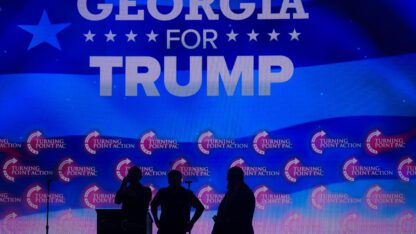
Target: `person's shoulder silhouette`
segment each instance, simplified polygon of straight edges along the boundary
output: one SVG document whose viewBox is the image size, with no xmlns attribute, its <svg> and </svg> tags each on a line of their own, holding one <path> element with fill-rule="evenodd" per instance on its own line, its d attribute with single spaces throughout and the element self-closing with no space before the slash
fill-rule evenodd
<svg viewBox="0 0 416 234">
<path fill-rule="evenodd" d="M 150 188 L 144 186 L 139 182 L 142 177 L 141 169 L 136 166 L 129 168 L 128 174 L 123 180 L 121 185 L 115 196 L 115 204 L 122 204 L 122 209 L 124 213 L 128 219 L 134 221 L 141 229 L 145 230 L 148 211 L 149 205 L 151 198 L 151 192 Z"/>
<path fill-rule="evenodd" d="M 153 200 L 151 205 L 153 217 L 158 228 L 158 234 L 183 234 L 191 230 L 194 224 L 200 217 L 204 209 L 202 204 L 191 191 L 188 190 L 181 186 L 182 175 L 179 171 L 173 170 L 168 173 L 168 177 L 169 187 L 160 189 Z M 190 219 L 191 206 L 196 209 L 194 216 Z M 159 219 L 157 209 L 160 205 L 161 209 L 161 214 Z"/>
<path fill-rule="evenodd" d="M 234 167 L 228 170 L 227 178 L 228 182 L 227 187 L 228 190 L 220 204 L 217 215 L 214 218 L 215 223 L 212 234 L 253 234 L 254 232 L 252 225 L 252 221 L 255 208 L 255 199 L 254 194 L 250 188 L 244 183 L 244 173 L 242 169 L 238 167 Z"/>
</svg>

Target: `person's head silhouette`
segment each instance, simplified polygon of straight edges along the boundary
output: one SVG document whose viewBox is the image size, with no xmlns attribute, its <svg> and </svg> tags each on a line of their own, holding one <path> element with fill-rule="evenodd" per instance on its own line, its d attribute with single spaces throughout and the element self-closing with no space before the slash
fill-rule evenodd
<svg viewBox="0 0 416 234">
<path fill-rule="evenodd" d="M 168 174 L 168 181 L 169 185 L 175 187 L 180 186 L 180 185 L 182 181 L 182 173 L 180 171 L 176 170 L 171 170 Z"/>
<path fill-rule="evenodd" d="M 233 189 L 238 187 L 244 183 L 244 174 L 243 170 L 239 167 L 233 167 L 228 170 L 227 179 L 228 183 L 227 186 L 228 189 Z"/>
<path fill-rule="evenodd" d="M 129 169 L 127 177 L 128 177 L 129 181 L 134 183 L 139 181 L 142 177 L 142 173 L 139 167 L 135 166 L 134 166 Z"/>
</svg>

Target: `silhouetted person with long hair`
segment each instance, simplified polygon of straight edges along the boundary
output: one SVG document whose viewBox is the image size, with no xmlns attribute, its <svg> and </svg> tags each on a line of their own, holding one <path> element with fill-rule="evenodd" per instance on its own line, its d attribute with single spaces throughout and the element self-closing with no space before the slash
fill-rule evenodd
<svg viewBox="0 0 416 234">
<path fill-rule="evenodd" d="M 151 192 L 150 188 L 142 186 L 139 181 L 142 177 L 142 171 L 136 166 L 134 166 L 129 169 L 128 174 L 123 180 L 121 185 L 115 197 L 115 204 L 122 204 L 122 210 L 126 217 L 129 222 L 129 229 L 133 231 L 128 233 L 135 233 L 139 234 L 146 233 L 146 223 L 149 205 L 151 198 Z"/>
<path fill-rule="evenodd" d="M 215 222 L 212 234 L 253 234 L 254 232 L 252 224 L 252 221 L 255 208 L 255 198 L 252 191 L 244 182 L 244 173 L 242 169 L 238 167 L 233 167 L 228 171 L 227 178 L 228 182 L 227 187 L 228 190 L 225 195 L 219 206 L 217 215 L 213 217 Z"/>
<path fill-rule="evenodd" d="M 190 191 L 181 186 L 182 178 L 182 173 L 176 170 L 173 170 L 168 173 L 168 177 L 169 187 L 160 189 L 151 203 L 151 210 L 155 223 L 158 228 L 158 234 L 185 234 L 186 232 L 190 232 L 193 226 L 203 213 L 204 207 L 195 195 Z M 190 215 L 191 207 L 194 207 L 196 210 L 191 220 Z M 159 220 L 157 208 L 161 205 L 161 214 Z"/>
</svg>

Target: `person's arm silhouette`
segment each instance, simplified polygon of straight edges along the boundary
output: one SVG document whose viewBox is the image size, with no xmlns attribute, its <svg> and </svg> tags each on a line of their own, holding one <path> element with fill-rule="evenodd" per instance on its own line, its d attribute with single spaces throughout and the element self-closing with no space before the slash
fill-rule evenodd
<svg viewBox="0 0 416 234">
<path fill-rule="evenodd" d="M 127 175 L 123 180 L 121 185 L 119 189 L 116 194 L 115 198 L 115 202 L 116 204 L 120 204 L 123 203 L 124 199 L 124 194 L 126 190 L 128 182 L 129 182 L 129 178 Z"/>
<path fill-rule="evenodd" d="M 151 203 L 151 212 L 156 226 L 159 228 L 160 220 L 158 216 L 158 208 L 161 204 L 161 198 L 160 191 L 159 191 L 154 198 Z"/>
<path fill-rule="evenodd" d="M 252 221 L 255 209 L 255 198 L 253 193 L 249 190 L 246 191 L 244 195 L 244 201 L 243 199 L 244 205 L 240 208 L 242 208 L 241 213 L 241 222 L 245 224 L 247 224 L 247 228 L 251 228 L 252 224 Z"/>
<path fill-rule="evenodd" d="M 146 187 L 145 188 L 145 200 L 144 198 L 146 206 L 148 209 L 151 200 L 152 198 L 152 193 L 150 188 Z"/>
<path fill-rule="evenodd" d="M 187 232 L 190 232 L 195 224 L 202 214 L 204 210 L 205 209 L 203 205 L 195 195 L 191 192 L 191 206 L 195 208 L 196 209 L 194 214 L 187 228 Z"/>
</svg>

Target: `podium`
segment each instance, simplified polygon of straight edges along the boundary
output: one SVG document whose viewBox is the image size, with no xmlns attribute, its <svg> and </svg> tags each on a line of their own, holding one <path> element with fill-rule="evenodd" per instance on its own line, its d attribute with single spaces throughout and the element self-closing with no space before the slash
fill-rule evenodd
<svg viewBox="0 0 416 234">
<path fill-rule="evenodd" d="M 129 219 L 122 210 L 118 209 L 96 209 L 97 217 L 97 234 L 112 234 L 116 233 L 125 234 L 152 234 L 152 225 L 153 221 L 149 213 L 147 214 L 146 227 L 144 227 L 130 217 Z"/>
</svg>

